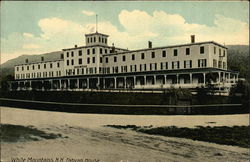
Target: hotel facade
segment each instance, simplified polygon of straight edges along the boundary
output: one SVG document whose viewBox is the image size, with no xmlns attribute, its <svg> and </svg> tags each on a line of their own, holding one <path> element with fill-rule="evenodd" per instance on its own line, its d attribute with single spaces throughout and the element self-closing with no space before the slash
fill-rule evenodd
<svg viewBox="0 0 250 162">
<path fill-rule="evenodd" d="M 191 42 L 186 44 L 158 47 L 152 47 L 152 43 L 148 41 L 148 48 L 136 50 L 123 49 L 108 45 L 108 35 L 95 32 L 97 33 L 86 34 L 85 37 L 86 46 L 78 46 L 76 45 L 72 48 L 63 49 L 59 58 L 55 60 L 46 60 L 42 57 L 40 61 L 36 62 L 29 62 L 29 60 L 22 64 L 15 65 L 15 80 L 11 82 L 11 90 L 55 90 L 59 91 L 68 90 L 77 90 L 81 91 L 96 90 L 137 90 L 141 91 L 148 90 L 164 90 L 172 87 L 177 88 L 183 88 L 194 89 L 198 87 L 205 87 L 207 83 L 211 83 L 220 91 L 228 91 L 232 85 L 236 84 L 238 77 L 238 73 L 227 69 L 227 47 L 213 41 L 201 42 L 196 43 L 194 35 L 191 36 Z"/>
</svg>

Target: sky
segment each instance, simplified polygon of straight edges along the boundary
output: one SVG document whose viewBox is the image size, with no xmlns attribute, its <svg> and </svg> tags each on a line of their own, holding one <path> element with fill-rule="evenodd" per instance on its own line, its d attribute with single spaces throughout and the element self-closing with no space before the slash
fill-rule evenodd
<svg viewBox="0 0 250 162">
<path fill-rule="evenodd" d="M 85 42 L 84 34 L 91 33 L 96 31 L 96 15 L 98 15 L 98 32 L 109 35 L 108 45 L 112 45 L 113 42 L 116 47 L 131 49 L 129 50 L 146 48 L 148 40 L 153 42 L 153 47 L 190 43 L 190 35 L 196 35 L 196 42 L 209 41 L 215 41 L 219 43 L 227 45 L 238 44 L 249 45 L 249 3 L 240 1 L 230 2 L 209 1 L 203 2 L 196 1 L 168 2 L 160 1 L 156 2 L 150 1 L 111 2 L 89 1 L 85 2 L 81 1 L 19 1 L 1 1 L 1 33 L 0 37 L 1 41 L 1 63 L 24 54 L 42 54 L 48 52 L 59 51 L 65 48 L 71 48 L 75 45 L 84 46 Z"/>
</svg>

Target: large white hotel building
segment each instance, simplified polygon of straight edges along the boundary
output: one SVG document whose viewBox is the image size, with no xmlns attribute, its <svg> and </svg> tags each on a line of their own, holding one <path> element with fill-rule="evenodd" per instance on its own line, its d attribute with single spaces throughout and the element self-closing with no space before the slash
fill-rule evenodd
<svg viewBox="0 0 250 162">
<path fill-rule="evenodd" d="M 100 89 L 98 90 L 113 89 L 148 90 L 162 90 L 172 87 L 179 88 L 188 88 L 193 89 L 197 87 L 205 86 L 208 81 L 209 83 L 212 75 L 214 79 L 212 82 L 219 90 L 227 90 L 238 81 L 238 73 L 233 71 L 227 70 L 227 47 L 213 41 L 201 42 L 196 43 L 193 34 L 191 37 L 191 43 L 177 45 L 158 47 L 152 47 L 152 43 L 149 42 L 148 48 L 136 50 L 128 50 L 108 45 L 108 35 L 102 34 L 97 32 L 85 35 L 86 42 L 86 46 L 76 46 L 72 48 L 63 49 L 60 57 L 56 60 L 46 60 L 42 57 L 40 62 L 29 62 L 27 59 L 25 63 L 15 66 L 15 81 L 11 82 L 11 90 L 81 90 Z"/>
</svg>

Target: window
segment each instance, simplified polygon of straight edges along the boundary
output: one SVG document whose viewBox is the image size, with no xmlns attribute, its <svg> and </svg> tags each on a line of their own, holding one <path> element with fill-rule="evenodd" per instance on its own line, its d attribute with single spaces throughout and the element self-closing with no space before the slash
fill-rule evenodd
<svg viewBox="0 0 250 162">
<path fill-rule="evenodd" d="M 186 55 L 190 55 L 190 48 L 186 48 Z"/>
<path fill-rule="evenodd" d="M 179 69 L 179 61 L 175 61 L 173 62 L 172 63 L 172 69 Z"/>
<path fill-rule="evenodd" d="M 141 53 L 141 59 L 144 59 L 145 58 L 145 54 L 143 53 Z"/>
<path fill-rule="evenodd" d="M 64 57 L 64 54 L 61 54 L 61 59 L 65 58 Z"/>
<path fill-rule="evenodd" d="M 117 58 L 118 57 L 114 56 L 114 62 L 117 62 Z"/>
<path fill-rule="evenodd" d="M 102 63 L 102 57 L 100 57 L 100 63 Z"/>
<path fill-rule="evenodd" d="M 151 52 L 151 58 L 155 58 L 155 52 Z"/>
<path fill-rule="evenodd" d="M 73 66 L 74 64 L 74 60 L 72 58 L 71 63 Z"/>
<path fill-rule="evenodd" d="M 90 58 L 88 56 L 87 60 L 87 64 L 91 63 L 90 62 Z"/>
<path fill-rule="evenodd" d="M 219 56 L 221 56 L 221 49 L 219 49 Z"/>
<path fill-rule="evenodd" d="M 218 64 L 218 68 L 222 68 L 222 61 L 219 61 Z"/>
<path fill-rule="evenodd" d="M 60 67 L 60 63 L 58 61 L 57 66 L 58 67 Z"/>
<path fill-rule="evenodd" d="M 74 57 L 74 52 L 72 50 L 71 55 L 71 57 Z"/>
<path fill-rule="evenodd" d="M 126 56 L 124 54 L 122 58 L 124 62 L 125 60 L 126 62 Z"/>
<path fill-rule="evenodd" d="M 32 67 L 33 71 L 35 68 L 34 64 Z"/>
<path fill-rule="evenodd" d="M 166 50 L 162 51 L 162 57 L 166 57 L 166 51 L 164 51 Z"/>
<path fill-rule="evenodd" d="M 155 63 L 155 70 L 157 70 L 157 63 Z"/>
<path fill-rule="evenodd" d="M 103 52 L 103 49 L 101 47 L 100 49 L 100 54 L 104 53 Z"/>
<path fill-rule="evenodd" d="M 44 64 L 44 69 L 46 69 L 46 64 Z"/>
<path fill-rule="evenodd" d="M 198 59 L 198 67 L 206 67 L 207 65 L 206 66 L 207 62 L 206 64 L 206 59 Z"/>
<path fill-rule="evenodd" d="M 192 68 L 192 60 L 185 60 L 184 63 L 184 68 Z"/>
<path fill-rule="evenodd" d="M 91 54 L 90 53 L 90 49 L 87 49 L 87 55 Z"/>
<path fill-rule="evenodd" d="M 226 50 L 223 50 L 223 57 L 227 56 L 226 55 Z"/>
<path fill-rule="evenodd" d="M 200 54 L 204 54 L 204 46 L 201 46 L 200 49 Z"/>
<path fill-rule="evenodd" d="M 22 70 L 23 72 L 24 68 L 22 65 Z"/>
<path fill-rule="evenodd" d="M 92 57 L 92 63 L 95 63 L 95 57 Z"/>
<path fill-rule="evenodd" d="M 38 65 L 38 69 L 40 69 L 40 65 Z"/>
<path fill-rule="evenodd" d="M 147 68 L 146 64 L 144 64 L 144 65 L 144 69 L 146 72 Z"/>
<path fill-rule="evenodd" d="M 169 69 L 168 68 L 168 62 L 161 62 L 161 70 Z"/>
<path fill-rule="evenodd" d="M 79 58 L 78 63 L 80 66 L 82 64 L 82 60 L 83 59 Z"/>
<path fill-rule="evenodd" d="M 96 42 L 96 37 L 94 37 L 94 42 Z"/>
<path fill-rule="evenodd" d="M 51 62 L 50 64 L 50 68 L 53 68 L 53 64 Z"/>
<path fill-rule="evenodd" d="M 107 53 L 107 49 L 105 49 L 105 55 Z"/>
<path fill-rule="evenodd" d="M 216 47 L 214 45 L 214 54 L 216 54 Z"/>
<path fill-rule="evenodd" d="M 95 54 L 95 48 L 92 49 L 92 54 Z"/>
<path fill-rule="evenodd" d="M 69 52 L 67 52 L 67 57 L 69 57 Z"/>
<path fill-rule="evenodd" d="M 108 62 L 108 58 L 107 56 L 105 60 L 106 62 L 107 64 Z"/>
<path fill-rule="evenodd" d="M 69 60 L 67 60 L 67 66 L 69 66 Z"/>
<path fill-rule="evenodd" d="M 78 52 L 80 57 L 81 55 L 82 57 L 82 50 L 80 50 Z"/>
<path fill-rule="evenodd" d="M 135 60 L 135 56 L 136 55 L 132 54 L 132 60 Z"/>
<path fill-rule="evenodd" d="M 176 49 L 174 49 L 174 56 L 177 56 L 178 54 L 178 50 Z"/>
<path fill-rule="evenodd" d="M 213 67 L 216 68 L 217 66 L 217 60 L 215 59 L 213 59 Z"/>
<path fill-rule="evenodd" d="M 99 38 L 99 42 L 101 42 L 101 37 L 97 37 Z"/>
<path fill-rule="evenodd" d="M 27 66 L 27 70 L 29 70 L 29 66 Z"/>
</svg>

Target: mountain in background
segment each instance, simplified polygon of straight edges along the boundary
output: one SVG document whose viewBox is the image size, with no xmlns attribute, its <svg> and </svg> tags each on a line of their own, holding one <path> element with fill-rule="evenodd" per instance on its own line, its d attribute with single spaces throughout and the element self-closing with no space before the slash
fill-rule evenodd
<svg viewBox="0 0 250 162">
<path fill-rule="evenodd" d="M 240 77 L 242 77 L 246 78 L 247 75 L 249 71 L 249 46 L 247 45 L 228 45 L 228 69 L 232 70 L 239 71 L 240 75 Z M 57 51 L 55 52 L 48 53 L 37 55 L 23 55 L 16 58 L 10 60 L 6 62 L 1 65 L 1 78 L 5 77 L 8 75 L 13 75 L 14 77 L 14 65 L 19 64 L 25 63 L 25 60 L 28 59 L 30 63 L 31 62 L 34 62 L 41 61 L 41 57 L 43 56 L 45 61 L 48 60 L 55 60 L 60 59 L 60 55 L 62 54 L 62 51 Z"/>
<path fill-rule="evenodd" d="M 13 75 L 14 77 L 14 66 L 18 64 L 24 64 L 26 59 L 28 59 L 29 62 L 36 62 L 41 61 L 41 57 L 44 57 L 44 61 L 53 60 L 55 60 L 60 59 L 62 52 L 63 51 L 55 51 L 57 52 L 52 52 L 43 54 L 35 55 L 22 55 L 16 58 L 9 60 L 1 65 L 1 77 L 4 77 L 8 75 Z"/>
</svg>

